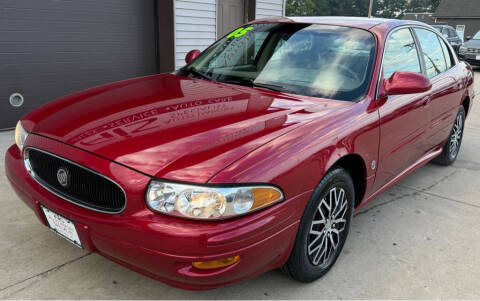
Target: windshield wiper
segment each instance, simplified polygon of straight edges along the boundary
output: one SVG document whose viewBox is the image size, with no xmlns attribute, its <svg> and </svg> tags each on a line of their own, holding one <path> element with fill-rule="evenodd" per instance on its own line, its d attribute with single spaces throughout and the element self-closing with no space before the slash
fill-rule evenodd
<svg viewBox="0 0 480 301">
<path fill-rule="evenodd" d="M 254 80 L 250 79 L 245 79 L 243 80 L 224 80 L 221 82 L 227 83 L 243 85 L 251 87 L 258 87 L 280 92 L 284 92 L 289 93 L 284 86 L 272 84 L 256 82 Z"/>
<path fill-rule="evenodd" d="M 254 87 L 256 87 L 269 89 L 275 91 L 284 92 L 289 93 L 289 92 L 284 86 L 278 85 L 273 84 L 263 83 L 252 81 L 253 88 Z"/>
<path fill-rule="evenodd" d="M 191 67 L 183 69 L 185 71 L 196 75 L 208 80 L 213 81 L 214 81 L 213 78 L 206 74 L 197 70 L 195 67 Z"/>
</svg>

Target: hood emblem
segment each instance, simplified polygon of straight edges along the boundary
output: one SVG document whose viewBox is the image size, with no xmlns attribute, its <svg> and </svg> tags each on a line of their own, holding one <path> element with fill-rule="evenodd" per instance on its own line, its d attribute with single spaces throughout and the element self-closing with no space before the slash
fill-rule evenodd
<svg viewBox="0 0 480 301">
<path fill-rule="evenodd" d="M 60 185 L 64 187 L 68 187 L 69 185 L 69 181 L 70 175 L 67 168 L 61 167 L 57 170 L 57 180 Z"/>
</svg>

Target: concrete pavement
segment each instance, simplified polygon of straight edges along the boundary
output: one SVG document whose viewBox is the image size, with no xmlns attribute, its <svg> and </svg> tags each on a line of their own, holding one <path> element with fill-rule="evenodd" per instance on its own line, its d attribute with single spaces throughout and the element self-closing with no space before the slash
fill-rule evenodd
<svg viewBox="0 0 480 301">
<path fill-rule="evenodd" d="M 394 299 L 399 298 L 418 299 L 480 299 L 480 159 L 477 155 L 480 147 L 480 105 L 476 102 L 466 124 L 462 148 L 455 164 L 449 168 L 428 164 L 409 176 L 364 207 L 355 216 L 350 234 L 343 253 L 331 271 L 322 279 L 310 284 L 302 284 L 291 280 L 278 271 L 272 271 L 250 280 L 211 291 L 195 292 L 176 289 L 126 269 L 96 254 L 89 254 L 71 245 L 41 225 L 33 214 L 16 196 L 7 183 L 4 173 L 3 158 L 7 146 L 13 143 L 13 132 L 0 133 L 0 202 L 3 214 L 0 223 L 0 299 L 180 299 L 335 299 Z M 480 95 L 480 72 L 476 72 L 476 92 Z"/>
</svg>

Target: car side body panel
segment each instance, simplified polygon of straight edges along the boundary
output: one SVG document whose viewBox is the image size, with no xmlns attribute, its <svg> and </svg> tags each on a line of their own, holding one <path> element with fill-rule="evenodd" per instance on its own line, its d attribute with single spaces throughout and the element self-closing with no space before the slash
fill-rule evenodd
<svg viewBox="0 0 480 301">
<path fill-rule="evenodd" d="M 460 71 L 462 67 L 457 65 L 443 75 L 432 80 L 432 89 L 428 107 L 430 119 L 429 124 L 430 128 L 428 130 L 429 132 L 426 138 L 426 149 L 432 148 L 440 144 L 445 141 L 450 133 L 452 126 L 460 105 L 459 100 L 463 99 L 462 97 L 464 90 Z"/>
<path fill-rule="evenodd" d="M 471 87 L 472 72 L 468 72 L 466 65 L 455 58 L 456 65 L 432 79 L 432 88 L 428 92 L 416 94 L 410 94 L 389 96 L 385 99 L 377 99 L 380 118 L 380 130 L 379 165 L 374 186 L 375 194 L 386 185 L 391 185 L 401 174 L 415 166 L 424 158 L 428 158 L 432 152 L 438 152 L 438 148 L 441 148 L 449 135 L 458 109 Z M 421 27 L 429 29 L 426 25 L 411 24 L 407 27 Z M 390 28 L 387 34 L 392 32 L 407 25 Z M 379 88 L 382 89 L 383 82 L 379 82 Z"/>
<path fill-rule="evenodd" d="M 379 189 L 389 181 L 412 164 L 426 152 L 424 144 L 426 132 L 429 124 L 429 111 L 426 106 L 429 98 L 429 92 L 424 93 L 389 96 L 379 108 L 380 122 L 379 164 L 375 184 L 375 189 Z"/>
<path fill-rule="evenodd" d="M 355 154 L 361 157 L 365 166 L 366 192 L 371 190 L 375 174 L 375 170 L 371 168 L 372 162 L 377 160 L 379 132 L 377 111 L 368 111 L 369 100 L 364 102 L 354 103 L 342 115 L 311 122 L 259 148 L 227 167 L 208 182 L 211 183 L 219 183 L 232 182 L 236 183 L 249 182 L 270 182 L 284 188 L 286 195 L 290 197 L 308 191 L 312 191 L 325 173 L 341 158 L 350 154 Z"/>
</svg>

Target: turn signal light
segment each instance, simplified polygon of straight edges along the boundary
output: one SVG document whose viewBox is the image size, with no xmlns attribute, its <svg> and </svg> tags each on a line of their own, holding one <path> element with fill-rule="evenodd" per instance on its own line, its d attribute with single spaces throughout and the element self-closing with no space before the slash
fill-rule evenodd
<svg viewBox="0 0 480 301">
<path fill-rule="evenodd" d="M 229 257 L 216 260 L 208 261 L 200 261 L 194 262 L 193 261 L 192 266 L 198 269 L 215 269 L 225 267 L 233 264 L 239 261 L 240 257 L 241 256 L 237 255 L 235 256 Z"/>
<path fill-rule="evenodd" d="M 278 200 L 283 198 L 282 194 L 281 193 L 278 189 L 274 189 L 266 187 L 261 187 L 259 188 L 252 188 L 251 190 L 253 193 L 254 203 L 252 207 L 249 209 L 251 210 L 263 207 L 268 205 Z"/>
</svg>

